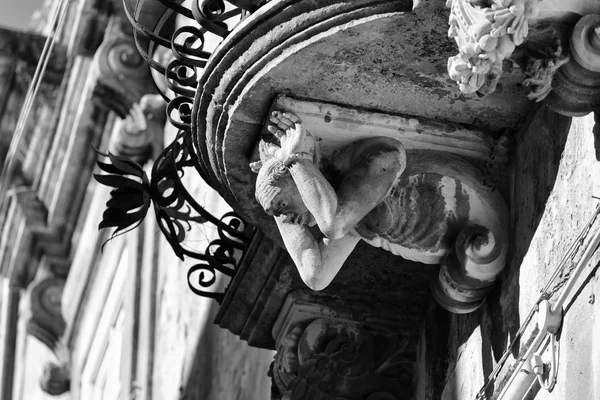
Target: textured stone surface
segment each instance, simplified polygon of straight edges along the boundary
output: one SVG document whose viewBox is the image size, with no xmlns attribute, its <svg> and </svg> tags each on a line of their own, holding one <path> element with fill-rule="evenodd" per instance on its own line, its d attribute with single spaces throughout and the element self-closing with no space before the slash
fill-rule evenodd
<svg viewBox="0 0 600 400">
<path fill-rule="evenodd" d="M 284 3 L 266 7 L 247 20 L 244 28 L 224 41 L 219 52 L 214 54 L 203 78 L 203 90 L 195 99 L 195 111 L 198 118 L 194 127 L 202 161 L 207 167 L 212 180 L 224 188 L 219 190 L 230 202 L 239 204 L 244 213 L 255 221 L 260 221 L 259 211 L 245 195 L 252 191 L 253 179 L 248 174 L 248 159 L 239 155 L 249 155 L 258 139 L 266 115 L 274 96 L 282 94 L 392 113 L 398 113 L 471 124 L 486 131 L 493 131 L 515 125 L 521 115 L 525 115 L 531 106 L 520 93 L 517 83 L 521 78 L 518 73 L 507 74 L 502 88 L 486 98 L 468 97 L 460 93 L 446 74 L 446 58 L 454 51 L 453 44 L 446 36 L 448 11 L 440 1 L 424 4 L 414 13 L 409 2 L 384 2 L 374 5 L 357 2 L 339 2 L 321 2 L 305 10 L 307 3 L 301 2 L 276 14 L 269 15 L 273 8 Z"/>
<path fill-rule="evenodd" d="M 214 300 L 197 296 L 188 288 L 187 270 L 196 263 L 192 258 L 182 262 L 176 258 L 166 241 L 161 237 L 156 294 L 156 322 L 153 375 L 152 379 L 153 391 L 152 398 L 159 399 L 215 400 L 226 399 L 262 400 L 269 398 L 270 382 L 267 373 L 269 365 L 273 358 L 273 352 L 250 347 L 236 336 L 212 323 L 220 306 Z M 197 179 L 186 178 L 186 185 L 197 201 L 217 217 L 229 209 L 215 192 Z M 214 238 L 216 233 L 210 224 L 195 227 L 186 240 L 187 245 L 202 252 L 209 238 Z M 221 279 L 217 291 L 223 291 L 228 279 Z"/>
<path fill-rule="evenodd" d="M 479 312 L 468 316 L 449 316 L 438 310 L 431 310 L 425 335 L 427 342 L 421 354 L 427 361 L 421 370 L 420 393 L 424 399 L 463 399 L 473 398 L 506 349 L 539 297 L 540 291 L 548 281 L 562 258 L 594 211 L 598 201 L 590 197 L 600 190 L 599 182 L 595 178 L 600 172 L 600 164 L 595 160 L 592 135 L 593 115 L 571 120 L 558 116 L 542 106 L 528 122 L 528 128 L 518 134 L 515 158 L 513 162 L 511 198 L 512 208 L 513 256 L 502 283 Z M 580 280 L 581 287 L 565 304 L 567 311 L 559 338 L 560 354 L 558 382 L 553 392 L 540 391 L 536 399 L 562 399 L 567 398 L 588 399 L 597 398 L 599 389 L 592 377 L 598 376 L 598 344 L 596 339 L 600 313 L 595 297 L 598 289 L 598 274 L 594 271 L 600 257 L 596 254 L 584 275 L 592 273 L 592 279 L 586 284 L 584 279 Z M 518 342 L 495 384 L 488 389 L 488 394 L 498 390 L 517 354 L 522 353 L 535 334 L 536 316 Z M 562 275 L 557 282 L 565 281 L 566 277 Z"/>
</svg>

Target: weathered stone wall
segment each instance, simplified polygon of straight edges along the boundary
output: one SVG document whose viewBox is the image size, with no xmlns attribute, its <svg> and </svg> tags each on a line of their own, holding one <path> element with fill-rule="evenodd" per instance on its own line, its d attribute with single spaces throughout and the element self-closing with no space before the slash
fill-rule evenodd
<svg viewBox="0 0 600 400">
<path fill-rule="evenodd" d="M 153 376 L 153 399 L 215 400 L 222 399 L 264 400 L 269 398 L 270 388 L 270 380 L 267 376 L 268 367 L 273 358 L 273 352 L 250 347 L 235 335 L 212 323 L 219 306 L 214 300 L 197 296 L 187 286 L 187 269 L 193 265 L 192 261 L 180 262 L 164 241 L 161 251 L 157 283 L 157 311 Z"/>
<path fill-rule="evenodd" d="M 163 238 L 160 248 L 157 275 L 155 348 L 152 384 L 153 388 L 152 399 L 169 400 L 173 399 L 198 400 L 265 400 L 270 398 L 271 381 L 267 374 L 274 352 L 250 347 L 238 337 L 212 323 L 219 308 L 218 303 L 214 300 L 197 296 L 188 288 L 187 277 L 188 269 L 196 263 L 192 258 L 181 263 Z M 197 177 L 186 179 L 186 186 L 195 197 L 197 201 L 214 215 L 219 216 L 230 210 L 226 203 L 211 189 Z M 195 226 L 186 238 L 187 244 L 197 251 L 203 251 L 207 243 L 206 238 L 214 238 L 216 234 L 213 225 L 205 224 L 201 226 Z M 217 291 L 223 291 L 228 279 L 224 279 Z"/>
<path fill-rule="evenodd" d="M 572 119 L 556 115 L 544 107 L 540 107 L 524 124 L 524 129 L 516 134 L 515 154 L 512 162 L 510 199 L 513 237 L 511 261 L 501 282 L 481 309 L 471 315 L 451 315 L 433 305 L 423 332 L 417 399 L 475 399 L 484 382 L 511 343 L 532 308 L 566 252 L 594 212 L 598 201 L 591 196 L 600 194 L 600 164 L 595 158 L 592 130 L 594 121 L 593 115 Z M 600 389 L 598 382 L 600 351 L 597 330 L 600 325 L 600 308 L 596 301 L 598 289 L 597 254 L 565 304 L 564 324 L 559 334 L 559 369 L 557 385 L 551 393 L 534 386 L 530 395 L 538 399 L 599 399 Z M 522 355 L 536 334 L 537 313 L 521 338 L 512 349 L 511 355 L 494 383 L 487 388 L 487 398 L 495 398 L 515 361 L 515 356 Z M 595 224 L 584 243 L 588 241 L 600 224 Z M 565 282 L 567 277 L 563 273 L 556 282 Z M 591 272 L 591 280 L 584 280 Z"/>
</svg>

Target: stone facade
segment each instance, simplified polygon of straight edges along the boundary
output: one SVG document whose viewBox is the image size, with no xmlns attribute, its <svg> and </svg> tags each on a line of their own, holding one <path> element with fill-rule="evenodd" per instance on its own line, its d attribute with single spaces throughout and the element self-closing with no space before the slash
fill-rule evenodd
<svg viewBox="0 0 600 400">
<path fill-rule="evenodd" d="M 69 399 L 343 399 L 347 400 L 597 398 L 597 286 L 596 220 L 578 237 L 597 208 L 599 73 L 599 5 L 593 1 L 447 1 L 252 0 L 169 5 L 164 2 L 87 2 L 71 6 L 46 93 L 36 105 L 24 158 L 20 160 L 2 203 L 0 353 L 3 359 L 0 393 L 5 400 L 43 399 L 50 395 Z M 259 202 L 264 186 L 255 174 L 270 158 L 281 158 L 277 174 L 291 174 L 297 187 L 287 202 L 301 203 L 317 224 L 294 224 L 295 210 L 283 212 L 287 205 Z M 24 89 L 10 61 L 0 61 L 7 101 L 0 103 L 2 138 L 8 138 Z M 362 194 L 354 209 L 366 209 L 365 215 L 345 214 L 354 224 L 338 232 L 335 218 L 320 218 L 346 200 L 344 182 L 361 176 L 374 165 L 382 168 L 349 192 Z M 383 199 L 371 199 L 389 166 L 380 147 L 361 153 L 371 139 L 398 144 L 398 175 Z M 409 221 L 413 233 L 401 242 L 402 225 L 385 240 L 376 227 L 397 222 L 394 210 Z M 305 269 L 324 270 L 334 269 L 324 284 L 314 285 Z M 37 52 L 16 50 L 11 56 L 31 65 Z M 558 326 L 538 328 L 537 317 L 559 318 Z M 404 190 L 397 198 L 413 205 L 390 203 L 386 196 Z M 322 256 L 321 263 L 304 263 L 305 254 Z M 568 277 L 580 272 L 572 287 Z M 414 252 L 396 251 L 397 244 Z"/>
<path fill-rule="evenodd" d="M 68 22 L 60 33 L 30 119 L 14 176 L 9 177 L 7 197 L 2 203 L 2 276 L 1 399 L 66 399 L 193 398 L 236 398 L 259 399 L 269 397 L 268 367 L 274 357 L 272 352 L 249 348 L 232 335 L 212 324 L 217 304 L 194 294 L 189 288 L 186 275 L 190 266 L 177 259 L 155 223 L 147 221 L 142 229 L 102 246 L 109 236 L 97 230 L 109 192 L 93 180 L 94 163 L 102 158 L 94 151 L 111 152 L 147 165 L 175 135 L 165 119 L 165 101 L 157 95 L 146 65 L 135 48 L 130 25 L 120 2 L 88 2 L 70 5 Z M 42 35 L 2 31 L 2 44 L 11 51 L 4 52 L 2 83 L 6 93 L 0 109 L 4 159 L 28 85 L 45 39 Z M 230 209 L 200 178 L 187 181 L 198 200 L 216 215 Z M 200 247 L 216 235 L 215 229 L 198 224 L 197 237 L 188 239 Z M 44 9 L 50 13 L 58 4 L 48 1 Z M 43 26 L 44 18 L 37 16 L 41 32 L 48 33 Z"/>
</svg>

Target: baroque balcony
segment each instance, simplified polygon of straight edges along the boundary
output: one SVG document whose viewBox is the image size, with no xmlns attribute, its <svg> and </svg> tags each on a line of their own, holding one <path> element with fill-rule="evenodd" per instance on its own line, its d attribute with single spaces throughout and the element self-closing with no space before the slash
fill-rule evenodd
<svg viewBox="0 0 600 400">
<path fill-rule="evenodd" d="M 553 1 L 540 2 L 540 9 L 530 13 L 530 2 L 522 2 L 528 13 L 519 23 L 530 31 L 517 40 L 514 33 L 500 33 L 488 41 L 510 37 L 513 51 L 488 50 L 478 43 L 472 28 L 493 11 L 511 12 L 510 19 L 527 14 L 490 1 L 449 0 L 447 8 L 442 2 L 350 0 L 203 1 L 193 1 L 190 6 L 174 1 L 125 0 L 126 10 L 134 28 L 138 49 L 149 65 L 165 77 L 155 83 L 169 102 L 168 117 L 181 132 L 178 141 L 167 148 L 155 166 L 151 181 L 169 180 L 192 167 L 240 214 L 240 223 L 227 226 L 231 234 L 243 233 L 227 293 L 217 296 L 222 306 L 215 322 L 239 336 L 253 346 L 278 350 L 272 373 L 278 392 L 304 399 L 323 393 L 352 395 L 351 399 L 410 399 L 417 393 L 406 389 L 424 384 L 427 378 L 414 367 L 425 362 L 418 352 L 423 319 L 434 308 L 433 297 L 448 310 L 461 313 L 474 311 L 482 302 L 504 265 L 478 281 L 481 285 L 460 287 L 467 279 L 445 260 L 440 273 L 439 262 L 425 262 L 418 257 L 400 257 L 363 242 L 358 244 L 334 279 L 323 291 L 311 291 L 304 283 L 286 249 L 274 218 L 267 214 L 255 198 L 256 175 L 249 166 L 263 155 L 259 143 L 275 141 L 267 127 L 272 111 L 286 110 L 300 117 L 306 129 L 314 134 L 324 160 L 334 158 L 337 151 L 359 140 L 380 136 L 395 139 L 409 152 L 427 151 L 467 160 L 460 179 L 476 182 L 494 194 L 478 210 L 484 215 L 473 223 L 491 218 L 498 226 L 502 247 L 511 242 L 509 223 L 509 156 L 514 132 L 520 129 L 524 118 L 538 107 L 530 99 L 545 101 L 551 108 L 566 115 L 584 114 L 597 108 L 598 71 L 586 70 L 586 87 L 571 91 L 570 84 L 589 58 L 597 57 L 597 37 L 590 35 L 591 53 L 582 67 L 576 45 L 569 45 L 569 34 L 600 26 L 595 16 L 584 28 L 576 24 L 582 15 L 600 11 L 600 6 L 590 1 L 571 2 L 568 9 Z M 163 214 L 161 227 L 178 254 L 202 259 L 206 255 L 182 249 L 179 236 L 183 231 L 173 213 Z M 179 183 L 166 185 L 177 194 L 160 189 L 164 198 L 170 198 L 172 211 L 182 208 L 181 197 L 197 212 L 203 213 Z M 477 69 L 476 58 L 494 52 L 494 66 Z M 316 384 L 314 374 L 324 374 L 328 367 L 335 378 Z M 203 274 L 189 286 L 210 286 L 211 279 Z M 216 274 L 219 268 L 210 263 L 205 272 Z M 468 80 L 455 71 L 469 70 Z M 242 220 L 256 227 L 241 229 Z M 507 246 L 502 248 L 502 260 L 506 261 Z M 224 250 L 228 258 L 229 262 L 235 251 Z M 477 188 L 470 199 L 481 198 Z M 457 56 L 466 67 L 457 68 Z M 373 386 L 365 385 L 365 379 L 376 382 Z M 531 52 L 536 45 L 545 51 Z M 554 73 L 565 77 L 553 81 Z M 446 204 L 457 199 L 446 196 Z"/>
</svg>

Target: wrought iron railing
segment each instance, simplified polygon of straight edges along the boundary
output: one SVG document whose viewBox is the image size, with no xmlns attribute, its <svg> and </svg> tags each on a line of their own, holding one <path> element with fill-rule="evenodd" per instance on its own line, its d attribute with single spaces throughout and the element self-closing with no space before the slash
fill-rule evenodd
<svg viewBox="0 0 600 400">
<path fill-rule="evenodd" d="M 232 28 L 258 6 L 247 0 L 193 0 L 190 9 L 178 0 L 136 0 L 132 10 L 129 0 L 124 0 L 125 11 L 134 29 L 134 37 L 138 50 L 150 67 L 164 77 L 164 82 L 154 81 L 160 93 L 167 102 L 167 115 L 171 124 L 179 130 L 176 138 L 155 160 L 149 180 L 141 166 L 125 158 L 110 154 L 100 154 L 107 157 L 109 163 L 98 161 L 98 167 L 107 174 L 94 176 L 100 183 L 114 188 L 99 228 L 114 227 L 113 238 L 138 226 L 146 215 L 152 202 L 159 228 L 179 258 L 188 257 L 200 261 L 188 270 L 188 285 L 194 293 L 221 301 L 225 295 L 208 289 L 216 283 L 219 273 L 231 278 L 235 273 L 236 265 L 247 248 L 256 229 L 234 212 L 225 213 L 221 218 L 215 217 L 196 201 L 186 188 L 182 180 L 188 168 L 195 168 L 200 175 L 207 180 L 193 151 L 191 128 L 193 101 L 202 71 L 212 53 L 205 46 L 209 40 L 214 48 L 221 40 L 229 34 Z M 217 237 L 208 243 L 204 252 L 198 252 L 186 244 L 186 237 L 194 224 L 210 224 L 216 227 Z M 169 59 L 165 66 L 160 59 L 160 52 L 164 57 L 166 48 Z M 181 18 L 189 20 L 189 24 L 178 27 Z M 173 32 L 170 37 L 164 36 L 169 32 Z"/>
<path fill-rule="evenodd" d="M 139 52 L 153 70 L 164 76 L 167 83 L 167 90 L 159 82 L 155 82 L 168 103 L 175 102 L 171 109 L 180 108 L 184 99 L 175 100 L 180 97 L 192 100 L 196 91 L 199 74 L 212 54 L 211 50 L 219 44 L 231 31 L 235 26 L 259 6 L 248 0 L 192 0 L 191 7 L 185 7 L 182 1 L 172 0 L 153 0 L 153 4 L 145 0 L 136 0 L 134 10 L 130 8 L 129 0 L 124 0 L 124 7 L 128 18 L 134 29 L 134 38 Z M 157 56 L 161 48 L 169 50 L 173 58 L 164 65 Z M 154 12 L 144 14 L 144 6 L 148 7 L 149 3 Z M 182 20 L 189 23 L 181 26 Z M 159 2 L 163 7 L 156 7 Z M 147 15 L 152 13 L 153 17 L 147 17 Z M 164 36 L 173 31 L 169 37 Z M 172 96 L 168 91 L 173 91 Z"/>
</svg>

